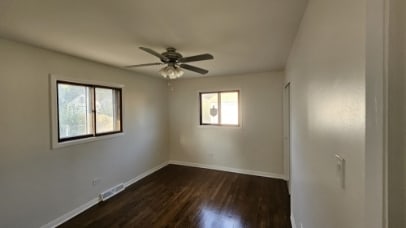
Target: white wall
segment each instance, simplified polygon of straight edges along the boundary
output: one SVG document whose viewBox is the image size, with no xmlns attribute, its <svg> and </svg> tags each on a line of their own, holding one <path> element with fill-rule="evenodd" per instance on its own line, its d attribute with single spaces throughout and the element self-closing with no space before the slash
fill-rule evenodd
<svg viewBox="0 0 406 228">
<path fill-rule="evenodd" d="M 231 168 L 266 172 L 281 175 L 283 174 L 282 125 L 282 103 L 283 73 L 261 73 L 236 76 L 213 77 L 179 80 L 171 82 L 172 90 L 169 97 L 170 117 L 170 155 L 172 160 L 176 160 L 220 166 Z M 240 89 L 240 97 L 242 121 L 242 127 L 225 127 L 199 126 L 199 92 L 226 90 L 233 90 Z"/>
<path fill-rule="evenodd" d="M 405 91 L 406 85 L 406 50 L 405 52 L 406 44 L 406 5 L 404 0 L 390 0 L 390 7 L 389 43 L 389 138 L 388 146 L 389 152 L 389 177 L 388 181 L 389 187 L 389 227 L 394 228 L 406 227 L 406 163 L 406 130 L 406 124 L 405 120 L 406 108 L 406 95 Z"/>
<path fill-rule="evenodd" d="M 99 192 L 119 183 L 130 180 L 143 172 L 168 160 L 168 127 L 167 86 L 164 80 L 136 75 L 130 72 L 10 41 L 0 39 L 0 186 L 1 201 L 0 206 L 0 227 L 39 227 L 96 197 Z M 125 135 L 114 138 L 52 150 L 50 148 L 50 107 L 49 76 L 50 72 L 68 77 L 116 83 L 125 85 L 123 92 Z M 93 187 L 90 181 L 96 177 L 101 179 L 100 184 Z"/>
<path fill-rule="evenodd" d="M 364 161 L 365 151 L 365 44 L 366 0 L 310 0 L 288 61 L 286 75 L 291 84 L 292 118 L 291 123 L 292 141 L 291 145 L 292 155 L 292 213 L 299 228 L 302 223 L 303 228 L 355 228 L 364 227 L 365 167 Z M 346 176 L 345 189 L 341 189 L 337 176 L 335 154 L 342 156 L 346 161 Z"/>
</svg>

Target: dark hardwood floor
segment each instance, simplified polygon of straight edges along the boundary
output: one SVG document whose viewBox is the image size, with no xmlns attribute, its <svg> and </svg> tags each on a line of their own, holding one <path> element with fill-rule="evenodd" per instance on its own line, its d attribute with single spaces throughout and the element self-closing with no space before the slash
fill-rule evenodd
<svg viewBox="0 0 406 228">
<path fill-rule="evenodd" d="M 282 180 L 204 169 L 173 165 L 169 165 L 134 184 L 118 195 L 93 207 L 60 226 L 61 227 L 162 227 L 202 227 L 206 228 L 239 227 L 255 227 L 290 228 L 290 216 L 289 197 L 286 182 Z"/>
</svg>

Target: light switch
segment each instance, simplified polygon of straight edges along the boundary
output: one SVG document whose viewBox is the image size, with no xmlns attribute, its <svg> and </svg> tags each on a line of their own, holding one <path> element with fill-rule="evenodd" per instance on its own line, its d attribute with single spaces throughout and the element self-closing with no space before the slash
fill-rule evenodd
<svg viewBox="0 0 406 228">
<path fill-rule="evenodd" d="M 336 167 L 337 175 L 340 186 L 344 189 L 345 187 L 345 160 L 339 155 L 337 154 L 335 155 L 336 159 Z"/>
</svg>

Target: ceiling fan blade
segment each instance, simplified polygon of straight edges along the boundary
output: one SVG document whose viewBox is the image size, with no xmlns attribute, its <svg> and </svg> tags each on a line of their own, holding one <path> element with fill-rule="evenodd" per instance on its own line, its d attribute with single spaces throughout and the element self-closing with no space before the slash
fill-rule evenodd
<svg viewBox="0 0 406 228">
<path fill-rule="evenodd" d="M 214 57 L 210 54 L 203 54 L 199 55 L 187 57 L 184 57 L 179 59 L 178 62 L 183 63 L 189 62 L 200 61 L 214 59 Z"/>
<path fill-rule="evenodd" d="M 151 49 L 143 47 L 138 47 L 142 50 L 148 53 L 157 57 L 166 62 L 170 61 L 169 60 L 168 58 L 157 52 Z"/>
<path fill-rule="evenodd" d="M 180 64 L 179 66 L 182 68 L 192 71 L 202 74 L 206 74 L 210 71 L 201 68 L 186 64 Z"/>
<path fill-rule="evenodd" d="M 125 66 L 125 68 L 141 67 L 147 66 L 162 65 L 165 63 L 146 63 L 148 64 L 143 64 L 133 65 Z"/>
</svg>

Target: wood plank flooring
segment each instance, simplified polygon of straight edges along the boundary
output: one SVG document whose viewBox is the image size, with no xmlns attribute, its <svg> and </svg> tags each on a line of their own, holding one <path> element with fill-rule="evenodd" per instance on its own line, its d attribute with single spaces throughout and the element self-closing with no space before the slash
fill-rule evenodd
<svg viewBox="0 0 406 228">
<path fill-rule="evenodd" d="M 290 217 L 289 197 L 286 182 L 282 180 L 204 169 L 173 165 L 169 165 L 134 184 L 118 195 L 93 207 L 60 226 L 61 228 L 78 227 L 174 227 L 200 227 L 205 228 L 252 227 L 291 228 Z"/>
</svg>

